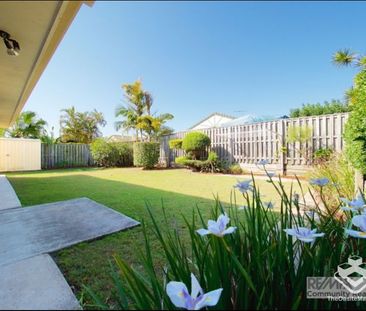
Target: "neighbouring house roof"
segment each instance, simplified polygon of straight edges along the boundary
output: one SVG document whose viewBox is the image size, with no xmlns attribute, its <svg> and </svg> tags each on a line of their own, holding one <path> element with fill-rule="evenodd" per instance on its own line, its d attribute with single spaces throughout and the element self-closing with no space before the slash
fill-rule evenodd
<svg viewBox="0 0 366 311">
<path fill-rule="evenodd" d="M 220 126 L 225 122 L 236 119 L 235 118 L 235 117 L 228 115 L 222 113 L 214 112 L 192 126 L 188 129 L 208 128 L 213 127 L 218 127 Z M 211 122 L 209 121 L 212 120 Z"/>
<path fill-rule="evenodd" d="M 116 135 L 112 135 L 108 137 L 105 139 L 109 142 L 126 142 L 135 141 L 137 137 L 133 136 Z"/>
<path fill-rule="evenodd" d="M 279 119 L 281 118 L 270 116 L 260 116 L 260 117 L 253 115 L 245 115 L 229 121 L 222 124 L 222 126 L 226 127 L 229 126 L 234 126 L 238 125 L 249 124 L 259 122 L 271 121 L 274 120 Z"/>
<path fill-rule="evenodd" d="M 74 19 L 83 3 L 91 6 L 94 1 L 0 1 L 0 30 L 4 31 L 10 34 L 12 39 L 14 39 L 20 44 L 20 52 L 19 56 L 9 56 L 2 39 L 0 43 L 0 128 L 7 128 L 13 123 L 22 109 L 64 35 Z"/>
</svg>

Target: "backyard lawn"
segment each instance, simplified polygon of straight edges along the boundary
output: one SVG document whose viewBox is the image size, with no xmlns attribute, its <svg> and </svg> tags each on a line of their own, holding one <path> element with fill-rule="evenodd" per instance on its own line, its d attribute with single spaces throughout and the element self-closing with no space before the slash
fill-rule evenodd
<svg viewBox="0 0 366 311">
<path fill-rule="evenodd" d="M 228 207 L 233 196 L 233 185 L 237 182 L 238 176 L 215 175 L 195 173 L 182 169 L 144 171 L 136 168 L 124 168 L 102 169 L 90 168 L 46 171 L 25 173 L 12 173 L 7 175 L 15 190 L 23 206 L 52 202 L 81 197 L 87 197 L 116 210 L 139 221 L 144 220 L 149 226 L 149 219 L 146 207 L 147 201 L 150 205 L 159 222 L 161 218 L 161 207 L 163 203 L 172 225 L 183 231 L 185 226 L 180 215 L 191 216 L 192 210 L 196 206 L 201 210 L 204 216 L 208 217 L 208 207 L 214 205 L 214 196 L 218 195 L 222 203 Z M 109 273 L 110 269 L 108 262 L 116 254 L 120 255 L 134 266 L 139 266 L 139 256 L 137 250 L 144 248 L 141 226 L 133 229 L 110 235 L 96 241 L 86 242 L 59 252 L 54 257 L 69 283 L 73 288 L 79 298 L 83 298 L 82 284 L 89 286 L 103 295 L 103 299 L 109 302 L 113 307 L 112 281 Z M 278 201 L 278 197 L 272 185 L 259 178 L 256 182 L 264 196 L 264 201 Z M 156 250 L 156 261 L 161 264 L 163 259 Z M 240 193 L 236 192 L 238 205 L 242 204 Z M 286 187 L 290 188 L 291 182 L 285 182 Z M 294 187 L 298 189 L 295 180 Z M 99 219 L 89 219 L 97 222 Z"/>
</svg>

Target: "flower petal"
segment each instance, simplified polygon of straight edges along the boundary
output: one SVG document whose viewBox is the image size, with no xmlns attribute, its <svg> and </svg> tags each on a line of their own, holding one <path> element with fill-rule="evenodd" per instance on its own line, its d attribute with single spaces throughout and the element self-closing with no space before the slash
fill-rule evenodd
<svg viewBox="0 0 366 311">
<path fill-rule="evenodd" d="M 199 235 L 204 236 L 212 233 L 208 230 L 206 229 L 199 229 L 195 231 L 199 234 Z"/>
<path fill-rule="evenodd" d="M 302 241 L 307 243 L 314 242 L 315 238 L 309 237 L 300 237 L 298 236 L 297 238 Z"/>
<path fill-rule="evenodd" d="M 217 222 L 217 224 L 220 231 L 220 232 L 224 231 L 226 227 L 230 220 L 228 216 L 226 214 L 222 214 L 218 217 Z"/>
<path fill-rule="evenodd" d="M 191 297 L 194 299 L 196 299 L 199 293 L 202 294 L 203 294 L 203 291 L 198 281 L 193 273 L 191 273 Z"/>
<path fill-rule="evenodd" d="M 357 238 L 366 238 L 366 232 L 359 231 L 348 229 L 346 229 L 345 232 L 351 236 Z"/>
<path fill-rule="evenodd" d="M 203 295 L 202 299 L 196 304 L 195 309 L 195 310 L 199 310 L 207 306 L 214 306 L 217 304 L 219 300 L 223 289 L 222 288 L 212 291 L 209 292 Z"/>
<path fill-rule="evenodd" d="M 326 234 L 324 233 L 315 233 L 310 236 L 314 237 L 322 237 Z"/>
<path fill-rule="evenodd" d="M 219 229 L 217 224 L 215 223 L 214 225 L 210 225 L 209 224 L 208 229 L 212 234 L 216 235 L 220 235 L 221 233 L 220 229 Z"/>
<path fill-rule="evenodd" d="M 174 305 L 179 308 L 184 308 L 186 307 L 188 290 L 185 284 L 181 282 L 172 281 L 167 284 L 166 290 L 167 294 Z"/>
<path fill-rule="evenodd" d="M 222 232 L 223 234 L 224 235 L 233 233 L 237 228 L 238 227 L 230 227 L 228 228 Z"/>
<path fill-rule="evenodd" d="M 293 236 L 297 236 L 297 231 L 294 229 L 289 229 L 291 228 L 287 229 L 285 229 L 283 230 L 287 233 L 286 234 Z"/>
<path fill-rule="evenodd" d="M 353 217 L 352 220 L 352 224 L 357 227 L 359 227 L 362 231 L 366 231 L 366 215 L 362 214 L 363 215 L 358 215 Z"/>
</svg>

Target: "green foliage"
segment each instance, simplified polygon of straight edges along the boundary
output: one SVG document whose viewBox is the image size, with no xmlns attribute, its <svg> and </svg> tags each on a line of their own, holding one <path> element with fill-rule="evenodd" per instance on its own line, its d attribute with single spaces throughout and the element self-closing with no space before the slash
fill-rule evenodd
<svg viewBox="0 0 366 311">
<path fill-rule="evenodd" d="M 355 77 L 352 95 L 350 99 L 353 110 L 352 110 L 345 126 L 344 138 L 346 143 L 345 149 L 347 157 L 355 168 L 359 170 L 364 174 L 366 174 L 366 69 L 359 72 Z"/>
<path fill-rule="evenodd" d="M 186 166 L 190 168 L 194 171 L 205 172 L 214 173 L 225 172 L 226 170 L 226 166 L 224 162 L 220 160 L 215 152 L 211 151 L 210 151 L 206 160 L 201 160 L 191 159 L 190 157 L 184 156 L 178 157 L 175 159 L 175 163 L 181 165 Z"/>
<path fill-rule="evenodd" d="M 216 153 L 217 152 L 210 151 L 208 155 L 208 158 L 204 161 L 202 161 L 201 172 L 217 173 L 222 172 L 224 171 L 224 167 L 222 161 L 221 162 Z"/>
<path fill-rule="evenodd" d="M 48 124 L 42 119 L 37 117 L 36 113 L 31 111 L 25 111 L 20 114 L 17 118 L 15 124 L 10 128 L 7 131 L 10 137 L 21 138 L 35 138 L 39 139 L 46 134 L 45 126 Z"/>
<path fill-rule="evenodd" d="M 135 142 L 133 145 L 133 162 L 135 166 L 142 167 L 145 169 L 152 169 L 158 163 L 160 154 L 160 144 L 156 142 Z"/>
<path fill-rule="evenodd" d="M 180 156 L 182 157 L 178 157 L 175 159 L 175 163 L 181 165 L 186 166 L 190 168 L 194 171 L 201 171 L 204 161 L 199 160 L 195 160 L 190 158 L 186 156 Z"/>
<path fill-rule="evenodd" d="M 170 149 L 182 149 L 182 144 L 183 140 L 181 139 L 171 139 L 173 140 L 169 140 L 169 145 Z"/>
<path fill-rule="evenodd" d="M 106 122 L 102 113 L 95 110 L 91 111 L 83 112 L 77 112 L 74 106 L 70 108 L 62 110 L 63 114 L 62 114 L 60 119 L 61 135 L 61 142 L 69 142 L 90 144 L 93 140 L 102 135 L 99 128 L 101 126 L 105 126 Z"/>
<path fill-rule="evenodd" d="M 339 202 L 338 197 L 344 197 L 350 199 L 352 199 L 354 195 L 355 184 L 354 183 L 354 170 L 343 154 L 333 153 L 333 152 L 329 154 L 329 159 L 326 161 L 319 161 L 308 175 L 309 178 L 321 178 L 325 177 L 335 184 L 335 187 L 326 187 L 323 189 L 323 193 L 329 206 L 333 208 L 338 206 Z M 327 154 L 328 157 L 328 151 Z"/>
<path fill-rule="evenodd" d="M 111 145 L 115 155 L 115 162 L 113 166 L 122 167 L 128 167 L 133 166 L 133 143 L 129 142 L 110 142 L 109 144 Z"/>
<path fill-rule="evenodd" d="M 349 49 L 342 49 L 344 50 L 340 50 L 335 53 L 334 54 L 332 58 L 333 63 L 338 66 L 348 66 L 355 65 L 361 68 L 362 70 L 366 68 L 366 55 L 358 54 L 354 52 L 353 52 Z"/>
<path fill-rule="evenodd" d="M 203 151 L 209 146 L 211 142 L 209 137 L 205 134 L 200 132 L 190 132 L 183 138 L 182 147 L 183 148 L 185 152 L 189 153 L 193 159 L 200 159 L 200 157 Z"/>
<path fill-rule="evenodd" d="M 153 139 L 157 140 L 157 139 L 163 135 L 167 135 L 172 133 L 172 130 L 171 130 L 165 126 L 164 125 L 165 122 L 174 118 L 173 115 L 169 114 L 164 114 L 157 117 L 156 117 L 149 115 L 144 115 L 137 118 L 137 121 L 136 128 L 142 130 L 146 133 L 148 140 L 150 141 Z"/>
<path fill-rule="evenodd" d="M 118 298 L 117 308 L 145 310 L 163 309 L 168 310 L 176 310 L 166 292 L 166 284 L 171 281 L 183 282 L 189 289 L 191 272 L 196 276 L 204 292 L 222 288 L 222 293 L 217 305 L 209 308 L 215 310 L 285 310 L 346 309 L 365 308 L 365 302 L 351 302 L 334 301 L 326 299 L 306 299 L 307 289 L 307 277 L 311 276 L 318 277 L 333 276 L 339 264 L 345 262 L 350 254 L 362 256 L 366 243 L 365 239 L 359 239 L 355 244 L 353 238 L 344 238 L 344 227 L 350 225 L 350 214 L 343 218 L 338 218 L 326 211 L 316 208 L 320 221 L 300 213 L 298 202 L 291 199 L 293 197 L 292 188 L 288 193 L 284 189 L 283 184 L 271 181 L 281 198 L 281 214 L 276 214 L 265 207 L 259 190 L 253 180 L 254 189 L 252 193 L 243 195 L 240 199 L 240 203 L 247 207 L 240 211 L 235 203 L 225 207 L 217 200 L 211 211 L 211 217 L 205 217 L 198 207 L 191 218 L 184 217 L 185 227 L 173 226 L 164 209 L 158 213 L 153 212 L 152 207 L 147 206 L 152 224 L 152 229 L 142 223 L 145 246 L 140 253 L 140 264 L 131 265 L 120 255 L 114 256 L 116 269 L 112 273 Z M 206 228 L 208 219 L 216 220 L 220 214 L 225 213 L 230 217 L 230 225 L 237 228 L 234 233 L 221 237 L 210 235 L 203 237 L 197 234 L 197 229 Z M 285 234 L 284 228 L 296 228 L 296 226 L 316 229 L 324 233 L 324 237 L 318 238 L 312 243 L 304 243 Z M 154 253 L 157 247 L 156 240 L 163 251 L 165 259 L 164 265 L 157 265 L 154 259 Z M 186 231 L 189 235 L 189 241 L 183 240 L 182 236 Z M 157 219 L 163 213 L 164 220 Z M 323 205 L 328 203 L 323 199 Z"/>
<path fill-rule="evenodd" d="M 231 174 L 239 175 L 244 173 L 243 170 L 239 164 L 233 164 L 229 166 L 228 171 Z"/>
<path fill-rule="evenodd" d="M 298 142 L 301 143 L 305 143 L 309 141 L 311 139 L 312 135 L 312 126 L 308 126 L 304 125 L 306 126 L 289 126 L 287 131 L 287 135 L 286 139 L 288 143 L 294 143 Z"/>
<path fill-rule="evenodd" d="M 333 149 L 329 148 L 320 148 L 314 152 L 314 161 L 316 164 L 320 164 L 329 161 L 333 153 Z"/>
<path fill-rule="evenodd" d="M 131 143 L 117 142 L 108 142 L 102 138 L 98 138 L 91 143 L 90 147 L 93 158 L 95 162 L 98 166 L 107 167 L 118 167 L 133 166 L 133 151 Z"/>
<path fill-rule="evenodd" d="M 345 112 L 349 112 L 351 109 L 351 107 L 345 103 L 342 102 L 338 100 L 333 100 L 330 102 L 326 101 L 322 104 L 319 103 L 315 104 L 303 104 L 301 108 L 297 108 L 293 109 L 290 110 L 290 117 L 293 118 L 308 116 L 314 116 L 327 114 L 331 114 Z"/>
<path fill-rule="evenodd" d="M 175 117 L 171 114 L 167 113 L 156 116 L 151 114 L 151 108 L 153 104 L 153 98 L 151 94 L 143 89 L 141 80 L 138 80 L 130 84 L 123 84 L 122 87 L 125 93 L 125 97 L 128 105 L 117 107 L 115 114 L 116 117 L 121 117 L 124 119 L 114 123 L 117 130 L 123 129 L 124 131 L 135 130 L 137 139 L 150 141 L 154 140 L 157 141 L 161 136 L 170 134 L 174 131 L 164 124 Z"/>
</svg>

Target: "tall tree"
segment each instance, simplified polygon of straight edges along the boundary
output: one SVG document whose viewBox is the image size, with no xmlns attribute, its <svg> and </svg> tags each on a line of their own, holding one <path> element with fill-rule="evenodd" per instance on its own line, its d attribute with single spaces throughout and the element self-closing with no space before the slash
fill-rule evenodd
<svg viewBox="0 0 366 311">
<path fill-rule="evenodd" d="M 356 187 L 364 188 L 364 177 L 366 174 L 366 56 L 354 53 L 347 49 L 336 52 L 333 56 L 333 62 L 337 65 L 351 66 L 352 65 L 359 67 L 360 71 L 356 75 L 354 79 L 354 85 L 346 94 L 349 104 L 352 108 L 352 109 L 345 127 L 344 137 L 346 144 L 346 156 L 352 164 L 358 171 L 356 178 Z"/>
<path fill-rule="evenodd" d="M 132 130 L 136 130 L 136 138 L 142 140 L 155 140 L 162 135 L 167 134 L 172 132 L 172 130 L 163 124 L 174 117 L 170 114 L 163 114 L 159 116 L 156 116 L 151 113 L 151 109 L 153 104 L 153 96 L 147 91 L 143 90 L 142 83 L 139 79 L 133 83 L 129 84 L 123 84 L 122 87 L 125 93 L 126 104 L 124 105 L 118 106 L 115 113 L 116 117 L 122 117 L 122 119 L 114 123 L 117 130 L 123 129 L 127 131 Z"/>
<path fill-rule="evenodd" d="M 144 93 L 142 87 L 142 83 L 139 79 L 133 83 L 129 84 L 123 84 L 122 88 L 124 91 L 124 96 L 126 101 L 126 105 L 122 105 L 117 107 L 115 114 L 116 117 L 122 117 L 123 119 L 122 121 L 118 121 L 114 124 L 117 130 L 122 129 L 122 128 L 127 131 L 133 128 L 136 132 L 136 136 L 137 140 L 140 132 L 140 138 L 142 141 L 142 129 L 137 128 L 137 119 L 143 115 L 145 110 Z"/>
<path fill-rule="evenodd" d="M 10 128 L 7 131 L 10 137 L 21 138 L 40 138 L 46 134 L 45 126 L 47 125 L 46 121 L 42 119 L 37 117 L 36 113 L 31 111 L 26 111 L 21 113 L 16 120 L 15 124 Z"/>
<path fill-rule="evenodd" d="M 101 135 L 100 126 L 105 127 L 106 122 L 102 113 L 95 110 L 91 111 L 83 112 L 77 112 L 74 107 L 70 107 L 72 108 L 62 109 L 63 114 L 62 114 L 60 119 L 61 139 L 62 142 L 69 142 L 84 143 L 88 144 Z"/>
<path fill-rule="evenodd" d="M 173 130 L 170 128 L 164 125 L 166 121 L 173 119 L 173 115 L 166 113 L 168 114 L 163 114 L 156 117 L 149 115 L 144 115 L 138 118 L 137 123 L 137 128 L 142 129 L 146 135 L 148 141 L 157 140 L 160 136 L 165 135 L 171 134 Z"/>
</svg>

